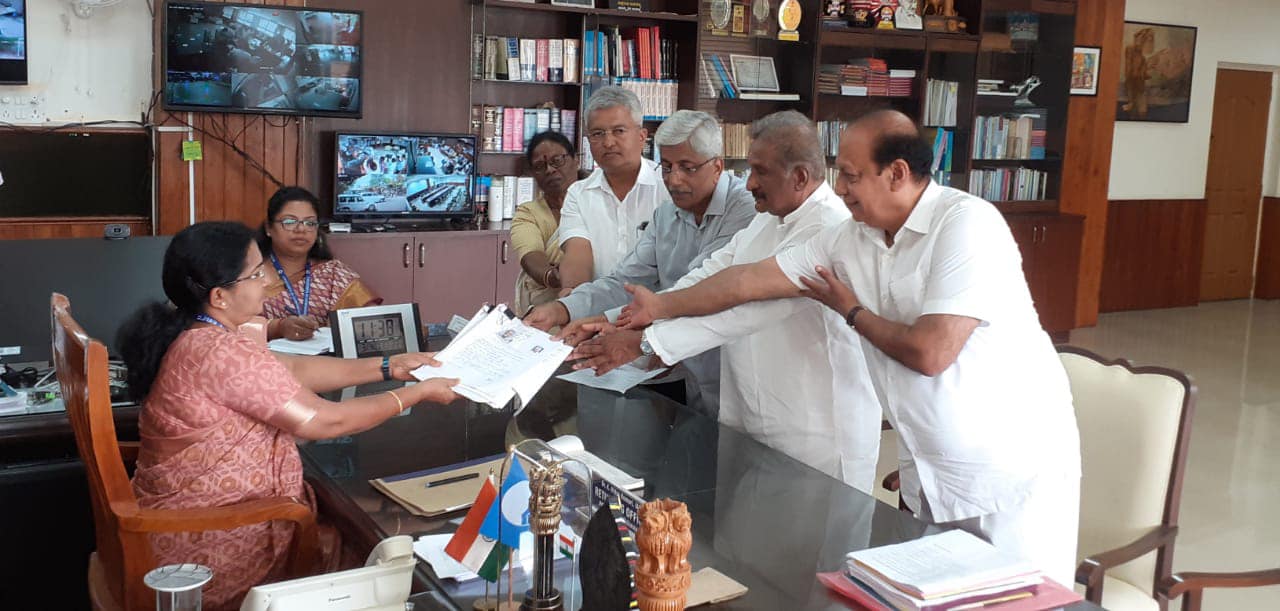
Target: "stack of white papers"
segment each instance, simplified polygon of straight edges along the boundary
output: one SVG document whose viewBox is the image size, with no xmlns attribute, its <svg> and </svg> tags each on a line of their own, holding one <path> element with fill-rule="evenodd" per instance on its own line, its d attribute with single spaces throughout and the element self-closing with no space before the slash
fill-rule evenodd
<svg viewBox="0 0 1280 611">
<path fill-rule="evenodd" d="M 456 378 L 460 381 L 453 391 L 469 399 L 501 409 L 514 397 L 521 399 L 517 412 L 530 401 L 573 349 L 542 331 L 525 325 L 505 305 L 493 306 L 486 305 L 473 317 L 444 350 L 434 357 L 442 364 L 438 367 L 424 366 L 411 372 L 419 380 L 434 378 Z"/>
<path fill-rule="evenodd" d="M 963 530 L 954 530 L 906 542 L 847 553 L 846 574 L 865 589 L 869 589 L 895 609 L 924 610 L 964 608 L 981 603 L 1032 597 L 1037 586 L 1043 582 L 1043 578 L 1030 563 L 999 550 L 989 543 Z"/>
<path fill-rule="evenodd" d="M 333 341 L 330 327 L 323 327 L 316 330 L 314 335 L 310 339 L 302 340 L 274 339 L 268 342 L 269 349 L 276 352 L 303 355 L 316 355 L 333 352 Z"/>
</svg>

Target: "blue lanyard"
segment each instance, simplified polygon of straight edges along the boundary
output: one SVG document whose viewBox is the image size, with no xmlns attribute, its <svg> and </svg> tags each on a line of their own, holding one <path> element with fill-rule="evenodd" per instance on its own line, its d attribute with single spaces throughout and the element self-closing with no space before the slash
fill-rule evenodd
<svg viewBox="0 0 1280 611">
<path fill-rule="evenodd" d="M 311 265 L 309 259 L 305 266 L 304 287 L 302 300 L 300 302 L 296 292 L 274 253 L 273 252 L 270 256 L 274 268 L 284 284 L 294 305 L 293 312 L 299 316 L 307 316 L 309 309 L 309 298 L 311 290 Z"/>
<path fill-rule="evenodd" d="M 227 327 L 217 320 L 203 313 L 199 313 L 194 316 L 197 321 L 215 325 L 229 331 Z"/>
</svg>

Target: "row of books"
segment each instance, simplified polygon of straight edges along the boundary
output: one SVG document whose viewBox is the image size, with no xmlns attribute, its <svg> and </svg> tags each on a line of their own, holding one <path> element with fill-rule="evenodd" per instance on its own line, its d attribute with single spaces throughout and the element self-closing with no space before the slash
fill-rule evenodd
<svg viewBox="0 0 1280 611">
<path fill-rule="evenodd" d="M 528 142 L 538 133 L 545 131 L 555 131 L 566 135 L 572 140 L 576 135 L 577 111 L 547 107 L 537 108 L 526 108 L 480 105 L 474 105 L 472 109 L 472 129 L 479 137 L 481 152 L 523 152 Z"/>
<path fill-rule="evenodd" d="M 475 51 L 473 47 L 473 78 L 480 79 L 537 82 L 562 82 L 571 83 L 579 81 L 579 41 L 574 39 L 537 39 L 493 36 L 483 37 L 482 61 L 478 67 L 475 61 Z"/>
<path fill-rule="evenodd" d="M 1048 176 L 1047 172 L 1020 167 L 1018 168 L 1006 168 L 972 169 L 969 174 L 969 192 L 989 201 L 1021 201 L 1046 199 L 1047 195 Z"/>
<path fill-rule="evenodd" d="M 586 86 L 584 99 L 588 99 L 598 87 L 606 85 L 616 85 L 632 91 L 639 97 L 645 121 L 661 121 L 675 112 L 678 108 L 679 81 L 673 80 L 657 80 L 621 77 L 612 77 L 594 80 Z"/>
<path fill-rule="evenodd" d="M 660 26 L 639 27 L 622 29 L 617 26 L 607 26 L 600 29 L 585 32 L 583 44 L 584 56 L 583 75 L 590 77 L 623 77 L 662 80 L 678 79 L 675 62 L 677 44 L 674 40 L 661 38 Z"/>
<path fill-rule="evenodd" d="M 496 221 L 513 219 L 516 206 L 535 199 L 536 191 L 536 184 L 531 176 L 516 176 L 484 175 L 476 177 L 476 191 L 477 215 L 480 210 L 485 210 L 489 220 Z"/>
<path fill-rule="evenodd" d="M 979 116 L 975 118 L 974 137 L 972 156 L 974 160 L 987 159 L 1044 159 L 1047 124 L 1047 110 L 1029 108 L 1015 112 L 997 116 Z"/>
<path fill-rule="evenodd" d="M 722 130 L 723 149 L 722 156 L 726 158 L 734 158 L 739 159 L 747 157 L 751 143 L 751 125 L 746 123 L 722 123 Z"/>
<path fill-rule="evenodd" d="M 935 181 L 941 184 L 949 184 L 949 176 L 952 171 L 955 134 L 953 130 L 941 128 L 926 128 L 923 133 L 927 139 L 932 142 L 933 160 L 931 171 L 935 178 Z"/>
<path fill-rule="evenodd" d="M 917 72 L 913 69 L 891 69 L 885 60 L 878 58 L 859 58 L 851 60 L 845 64 L 822 64 L 819 68 L 816 86 L 818 93 L 834 95 L 888 97 L 911 97 Z"/>
<path fill-rule="evenodd" d="M 951 81 L 930 79 L 927 81 L 925 114 L 924 121 L 927 126 L 954 127 L 957 122 L 957 112 L 959 88 L 960 83 Z"/>
</svg>

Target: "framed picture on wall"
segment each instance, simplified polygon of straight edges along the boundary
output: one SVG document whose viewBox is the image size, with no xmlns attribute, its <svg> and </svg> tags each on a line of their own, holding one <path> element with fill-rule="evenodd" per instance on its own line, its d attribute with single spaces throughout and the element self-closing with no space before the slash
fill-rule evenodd
<svg viewBox="0 0 1280 611">
<path fill-rule="evenodd" d="M 1197 31 L 1196 27 L 1126 21 L 1124 25 L 1123 67 L 1117 105 L 1117 121 L 1188 122 Z"/>
<path fill-rule="evenodd" d="M 1070 95 L 1097 96 L 1098 82 L 1101 53 L 1101 49 L 1097 47 L 1078 46 L 1074 48 L 1071 74 Z"/>
</svg>

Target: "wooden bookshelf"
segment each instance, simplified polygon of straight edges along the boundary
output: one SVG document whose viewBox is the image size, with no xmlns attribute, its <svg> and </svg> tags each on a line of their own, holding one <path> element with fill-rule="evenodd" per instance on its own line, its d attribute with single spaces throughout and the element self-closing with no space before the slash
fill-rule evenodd
<svg viewBox="0 0 1280 611">
<path fill-rule="evenodd" d="M 497 8 L 505 8 L 528 11 L 568 14 L 591 15 L 613 19 L 630 19 L 677 22 L 695 23 L 699 20 L 696 11 L 688 14 L 664 11 L 636 11 L 601 8 L 591 8 L 571 6 L 563 6 L 539 3 L 529 3 L 506 0 L 473 0 L 473 4 L 482 4 L 488 7 Z"/>
</svg>

